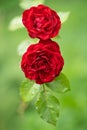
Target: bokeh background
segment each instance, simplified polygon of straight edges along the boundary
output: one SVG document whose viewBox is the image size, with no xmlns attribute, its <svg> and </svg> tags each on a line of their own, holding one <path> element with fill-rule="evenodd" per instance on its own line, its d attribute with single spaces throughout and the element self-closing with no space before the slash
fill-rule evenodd
<svg viewBox="0 0 87 130">
<path fill-rule="evenodd" d="M 68 92 L 64 94 L 59 96 L 60 104 L 60 116 L 56 127 L 53 126 L 45 122 L 40 118 L 32 104 L 29 105 L 24 113 L 23 112 L 24 106 L 25 108 L 24 104 L 21 104 L 21 98 L 20 100 L 19 90 L 20 84 L 24 77 L 23 73 L 21 72 L 20 65 L 21 58 L 18 54 L 17 52 L 17 48 L 20 42 L 26 39 L 28 39 L 28 35 L 26 30 L 25 29 L 21 29 L 14 31 L 10 31 L 8 28 L 10 22 L 14 17 L 22 14 L 23 10 L 24 9 L 20 8 L 19 4 L 22 0 L 0 0 L 0 130 L 55 130 L 87 130 L 87 0 L 45 0 L 44 3 L 45 4 L 49 6 L 58 12 L 59 11 L 69 11 L 71 12 L 68 20 L 62 26 L 60 33 L 61 38 L 60 39 L 56 38 L 55 41 L 59 42 L 63 56 L 65 60 L 65 64 L 64 68 L 63 73 L 65 73 L 70 81 L 71 91 Z"/>
</svg>

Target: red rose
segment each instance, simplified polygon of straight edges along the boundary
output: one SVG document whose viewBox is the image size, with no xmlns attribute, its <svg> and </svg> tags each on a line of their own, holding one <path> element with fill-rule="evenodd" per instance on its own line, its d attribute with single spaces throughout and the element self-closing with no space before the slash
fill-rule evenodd
<svg viewBox="0 0 87 130">
<path fill-rule="evenodd" d="M 27 29 L 29 33 L 29 35 L 33 38 L 39 38 L 43 40 L 49 39 L 56 36 L 58 33 L 60 29 L 61 25 L 60 17 L 59 17 L 55 11 L 44 5 L 39 5 L 36 7 L 31 7 L 31 8 L 24 11 L 23 14 L 22 21 L 25 26 Z"/>
<path fill-rule="evenodd" d="M 49 39 L 50 40 L 42 41 L 42 39 L 39 43 L 31 45 L 30 45 L 25 53 L 22 58 L 21 67 L 23 71 L 24 72 L 26 77 L 32 80 L 35 80 L 37 84 L 42 84 L 46 82 L 51 82 L 55 77 L 59 75 L 63 67 L 64 63 L 64 61 L 61 55 L 59 46 L 58 46 L 56 42 L 52 41 Z"/>
</svg>

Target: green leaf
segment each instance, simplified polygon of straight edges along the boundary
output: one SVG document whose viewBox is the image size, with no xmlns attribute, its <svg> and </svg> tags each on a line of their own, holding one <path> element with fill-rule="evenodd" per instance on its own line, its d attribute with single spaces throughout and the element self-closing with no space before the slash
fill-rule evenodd
<svg viewBox="0 0 87 130">
<path fill-rule="evenodd" d="M 62 23 L 66 22 L 70 14 L 70 12 L 59 12 L 58 14 L 60 17 Z"/>
<path fill-rule="evenodd" d="M 48 83 L 46 83 L 47 88 L 48 87 L 56 93 L 63 93 L 69 90 L 70 90 L 70 85 L 68 80 L 66 76 L 62 73 L 52 82 Z"/>
<path fill-rule="evenodd" d="M 8 27 L 10 31 L 15 31 L 16 30 L 24 27 L 22 23 L 22 17 L 21 16 L 17 16 L 13 18 L 10 22 L 10 23 Z"/>
<path fill-rule="evenodd" d="M 33 99 L 39 91 L 40 87 L 41 86 L 28 79 L 25 79 L 22 83 L 20 89 L 20 94 L 24 102 L 30 102 L 32 99 L 33 101 Z"/>
<path fill-rule="evenodd" d="M 28 9 L 33 6 L 37 6 L 39 4 L 43 4 L 44 2 L 44 0 L 21 0 L 20 4 L 19 4 L 21 8 L 26 9 Z"/>
<path fill-rule="evenodd" d="M 29 40 L 26 40 L 22 41 L 19 45 L 17 50 L 19 55 L 21 56 L 25 53 L 27 49 L 30 44 Z"/>
<path fill-rule="evenodd" d="M 47 122 L 51 124 L 56 125 L 57 119 L 58 121 L 59 113 L 59 102 L 57 98 L 52 94 L 54 93 L 51 93 L 51 91 L 45 87 L 44 90 L 41 91 L 37 99 L 36 104 L 36 109 L 40 115 L 41 118 Z"/>
<path fill-rule="evenodd" d="M 38 39 L 33 39 L 29 38 L 28 40 L 25 40 L 21 42 L 18 46 L 18 47 L 17 51 L 20 56 L 22 56 L 26 51 L 30 44 L 31 46 L 32 42 L 34 45 L 34 43 L 38 43 Z"/>
</svg>

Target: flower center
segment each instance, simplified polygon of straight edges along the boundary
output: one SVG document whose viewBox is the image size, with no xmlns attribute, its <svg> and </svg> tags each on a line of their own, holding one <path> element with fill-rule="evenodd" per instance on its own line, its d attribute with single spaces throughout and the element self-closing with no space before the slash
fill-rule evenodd
<svg viewBox="0 0 87 130">
<path fill-rule="evenodd" d="M 36 17 L 34 22 L 34 26 L 39 32 L 42 28 L 43 23 L 44 25 L 44 17 Z"/>
<path fill-rule="evenodd" d="M 32 63 L 31 67 L 34 71 L 41 70 L 45 69 L 48 63 L 48 58 L 46 56 L 45 52 L 41 50 L 38 50 L 36 53 L 37 57 L 36 55 L 36 58 Z"/>
</svg>

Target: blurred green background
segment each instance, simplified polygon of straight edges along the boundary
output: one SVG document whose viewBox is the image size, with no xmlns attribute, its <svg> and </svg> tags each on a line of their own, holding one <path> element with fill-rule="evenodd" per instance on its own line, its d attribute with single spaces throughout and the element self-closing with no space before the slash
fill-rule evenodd
<svg viewBox="0 0 87 130">
<path fill-rule="evenodd" d="M 26 30 L 25 29 L 21 29 L 14 31 L 10 31 L 8 28 L 10 22 L 14 17 L 22 14 L 23 10 L 19 6 L 20 1 L 16 0 L 0 0 L 0 130 L 55 130 L 87 130 L 87 43 L 87 0 L 45 0 L 44 4 L 45 4 L 57 11 L 70 11 L 71 13 L 69 18 L 62 26 L 60 33 L 61 38 L 60 39 L 56 38 L 54 39 L 60 44 L 62 53 L 65 60 L 65 64 L 63 72 L 66 74 L 70 82 L 71 87 L 71 91 L 59 96 L 61 97 L 59 98 L 60 102 L 60 116 L 56 127 L 53 126 L 45 122 L 40 118 L 32 104 L 28 106 L 25 113 L 23 115 L 21 106 L 24 107 L 23 103 L 20 107 L 21 99 L 20 101 L 19 88 L 20 84 L 24 77 L 23 73 L 20 68 L 20 64 L 21 58 L 17 53 L 17 48 L 20 42 L 26 39 L 28 39 L 28 35 Z"/>
</svg>

